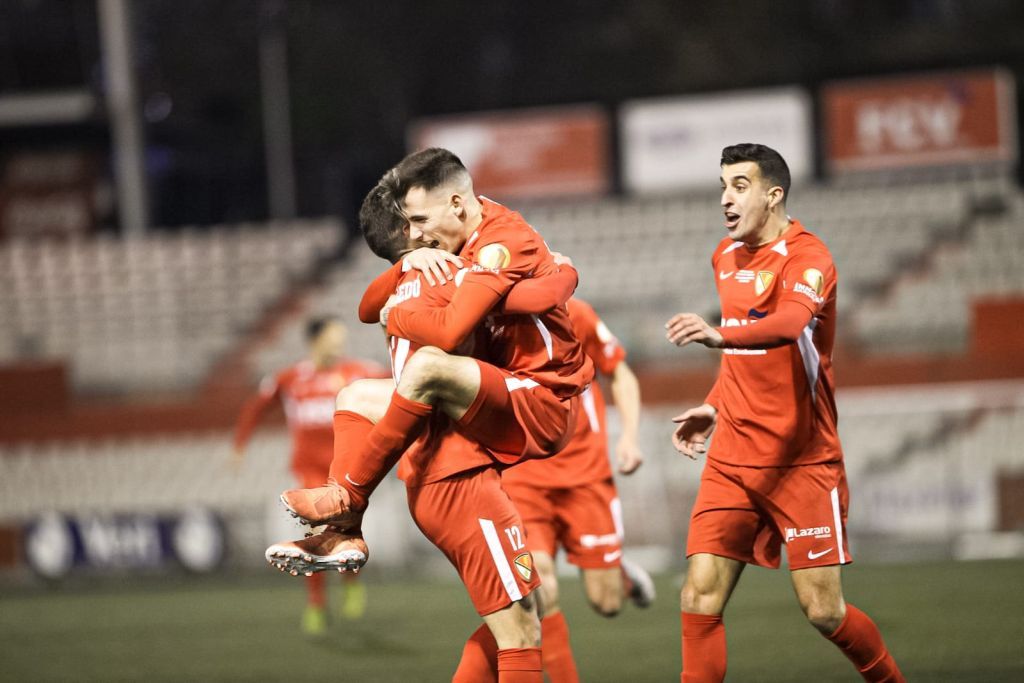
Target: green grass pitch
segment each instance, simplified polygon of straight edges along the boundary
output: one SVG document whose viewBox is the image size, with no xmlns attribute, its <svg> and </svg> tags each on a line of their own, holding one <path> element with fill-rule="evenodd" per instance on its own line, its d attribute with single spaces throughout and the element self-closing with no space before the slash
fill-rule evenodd
<svg viewBox="0 0 1024 683">
<path fill-rule="evenodd" d="M 480 623 L 458 583 L 374 577 L 371 564 L 365 574 L 369 595 L 369 613 L 358 622 L 334 621 L 329 635 L 316 641 L 301 636 L 298 626 L 304 592 L 298 580 L 275 573 L 257 577 L 156 580 L 50 589 L 0 587 L 0 681 L 448 681 L 465 638 Z M 1000 682 L 1024 680 L 1024 561 L 995 561 L 891 566 L 854 566 L 845 571 L 846 596 L 876 620 L 910 681 Z M 860 681 L 846 660 L 805 622 L 796 605 L 786 571 L 773 572 L 748 568 L 727 612 L 730 681 Z M 580 673 L 583 681 L 677 681 L 680 668 L 677 576 L 658 577 L 659 601 L 647 611 L 628 608 L 617 619 L 601 619 L 584 605 L 578 580 L 564 579 L 562 591 Z"/>
</svg>

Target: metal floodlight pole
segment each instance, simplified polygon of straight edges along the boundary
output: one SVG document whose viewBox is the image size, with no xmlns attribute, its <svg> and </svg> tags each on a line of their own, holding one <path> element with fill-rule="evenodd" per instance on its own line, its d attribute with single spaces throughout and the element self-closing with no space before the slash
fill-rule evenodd
<svg viewBox="0 0 1024 683">
<path fill-rule="evenodd" d="M 284 14 L 285 10 L 283 3 L 273 0 L 267 0 L 263 6 L 263 22 L 259 44 L 261 94 L 269 211 L 271 218 L 284 219 L 294 218 L 296 214 L 295 181 L 292 143 L 287 52 L 287 31 Z"/>
<path fill-rule="evenodd" d="M 128 0 L 98 0 L 98 9 L 106 90 L 106 102 L 112 128 L 112 152 L 121 231 L 124 236 L 143 236 L 149 226 L 149 217 L 141 123 L 134 77 L 134 53 Z"/>
</svg>

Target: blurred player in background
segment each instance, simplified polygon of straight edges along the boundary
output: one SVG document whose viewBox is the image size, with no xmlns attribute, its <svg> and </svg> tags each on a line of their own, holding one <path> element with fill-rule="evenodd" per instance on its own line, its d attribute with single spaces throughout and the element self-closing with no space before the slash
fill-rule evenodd
<svg viewBox="0 0 1024 683">
<path fill-rule="evenodd" d="M 852 561 L 846 538 L 848 491 L 839 436 L 831 361 L 836 325 L 837 274 L 830 253 L 821 240 L 785 213 L 791 174 L 781 155 L 764 145 L 744 144 L 724 148 L 721 161 L 722 204 L 727 234 L 711 256 L 721 302 L 722 326 L 714 328 L 693 312 L 677 314 L 666 324 L 668 340 L 681 347 L 693 342 L 724 350 L 719 375 L 704 404 L 679 414 L 673 441 L 678 450 L 692 459 L 709 450 L 691 518 L 687 547 L 689 566 L 681 597 L 683 683 L 723 681 L 726 669 L 726 640 L 722 613 L 746 563 L 777 569 L 783 543 L 796 596 L 810 623 L 852 661 L 865 681 L 904 681 L 875 624 L 866 614 L 844 601 L 840 567 Z M 706 445 L 712 431 L 716 433 L 709 449 Z"/>
<path fill-rule="evenodd" d="M 605 400 L 596 381 L 582 395 L 584 418 L 578 421 L 573 439 L 555 458 L 526 461 L 502 472 L 502 485 L 523 517 L 530 549 L 541 580 L 544 644 L 542 651 L 545 672 L 552 683 L 578 681 L 578 675 L 570 644 L 568 626 L 560 607 L 555 558 L 558 546 L 565 548 L 569 562 L 580 568 L 586 597 L 595 611 L 609 617 L 619 613 L 624 594 L 643 608 L 654 599 L 654 584 L 644 570 L 621 556 L 623 534 L 620 505 L 608 458 Z M 625 362 L 625 350 L 588 303 L 574 297 L 568 301 L 568 311 L 576 334 L 597 371 L 611 378 L 610 388 L 621 417 L 622 433 L 615 450 L 619 471 L 628 475 L 636 470 L 644 460 L 637 441 L 640 409 L 640 390 L 636 377 Z"/>
<path fill-rule="evenodd" d="M 354 381 L 365 378 L 387 377 L 386 370 L 373 363 L 343 358 L 347 332 L 345 327 L 336 317 L 319 317 L 307 321 L 305 335 L 309 350 L 307 358 L 263 380 L 257 394 L 247 401 L 239 415 L 234 438 L 234 456 L 236 465 L 240 465 L 244 458 L 246 446 L 254 429 L 269 408 L 278 400 L 282 402 L 292 440 L 292 448 L 290 468 L 299 484 L 304 487 L 320 486 L 327 480 L 333 455 L 333 421 L 335 397 L 342 388 Z M 302 618 L 302 628 L 307 634 L 318 635 L 325 632 L 327 625 L 325 583 L 323 575 L 314 575 L 307 578 L 307 605 Z M 350 574 L 344 582 L 345 592 L 340 613 L 347 618 L 359 618 L 365 610 L 365 588 Z"/>
</svg>

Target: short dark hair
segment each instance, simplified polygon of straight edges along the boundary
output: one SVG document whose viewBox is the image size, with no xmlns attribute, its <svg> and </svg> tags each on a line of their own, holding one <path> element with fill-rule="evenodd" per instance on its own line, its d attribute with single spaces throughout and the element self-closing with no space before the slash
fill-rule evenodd
<svg viewBox="0 0 1024 683">
<path fill-rule="evenodd" d="M 393 263 L 398 260 L 405 249 L 408 240 L 405 230 L 406 218 L 400 213 L 396 200 L 389 190 L 381 180 L 365 197 L 360 208 L 359 215 L 360 229 L 367 244 L 376 255 Z"/>
<path fill-rule="evenodd" d="M 441 148 L 427 148 L 407 156 L 383 176 L 381 182 L 399 204 L 411 188 L 421 187 L 429 191 L 446 184 L 459 175 L 467 174 L 467 169 L 459 158 L 449 150 Z"/>
<path fill-rule="evenodd" d="M 329 316 L 325 316 L 313 317 L 307 321 L 305 331 L 305 336 L 307 343 L 312 343 L 318 338 L 327 326 L 334 323 L 340 323 L 340 317 L 327 315 Z"/>
<path fill-rule="evenodd" d="M 761 144 L 751 143 L 742 143 L 725 147 L 722 152 L 720 165 L 724 166 L 744 162 L 753 162 L 757 164 L 761 175 L 773 186 L 781 186 L 784 192 L 782 203 L 784 204 L 789 194 L 791 182 L 790 171 L 786 162 L 780 154 L 773 149 Z"/>
</svg>

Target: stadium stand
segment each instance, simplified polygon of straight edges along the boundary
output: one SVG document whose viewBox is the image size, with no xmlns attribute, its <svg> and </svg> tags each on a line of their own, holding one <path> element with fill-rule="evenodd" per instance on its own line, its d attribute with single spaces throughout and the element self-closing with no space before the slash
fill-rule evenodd
<svg viewBox="0 0 1024 683">
<path fill-rule="evenodd" d="M 70 359 L 74 388 L 90 392 L 188 389 L 202 379 L 214 360 L 238 342 L 239 336 L 260 319 L 263 311 L 309 273 L 317 259 L 336 251 L 342 232 L 336 220 L 322 220 L 260 226 L 220 226 L 207 230 L 154 235 L 140 240 L 122 240 L 105 237 L 64 242 L 13 241 L 0 245 L 0 362 L 58 358 Z"/>
<path fill-rule="evenodd" d="M 1020 262 L 1024 236 L 1016 227 L 1024 214 L 1024 201 L 1005 176 L 969 176 L 867 185 L 813 185 L 795 188 L 789 212 L 827 241 L 841 274 L 840 314 L 854 320 L 857 344 L 886 350 L 911 341 L 922 351 L 963 345 L 967 304 L 959 304 L 960 323 L 948 335 L 933 334 L 943 300 L 932 280 L 946 278 L 946 288 L 952 291 L 959 275 L 944 273 L 933 275 L 926 267 L 935 252 L 969 253 L 979 268 L 995 259 L 1007 259 L 992 274 L 1005 287 L 1024 292 L 1024 280 L 1011 264 Z M 582 275 L 577 294 L 593 304 L 637 360 L 685 362 L 665 340 L 659 323 L 683 309 L 704 313 L 712 321 L 718 318 L 716 291 L 709 264 L 710 253 L 724 233 L 716 194 L 697 194 L 639 199 L 605 199 L 526 205 L 521 212 L 541 231 L 551 248 L 571 256 Z M 339 312 L 352 319 L 365 284 L 387 265 L 359 245 L 352 260 L 333 267 L 327 287 L 311 298 L 310 310 Z M 254 361 L 263 374 L 303 353 L 298 319 Z M 352 327 L 351 354 L 384 360 L 379 333 Z M 907 272 L 925 273 L 929 302 L 918 307 L 913 292 L 888 299 L 891 289 L 901 290 Z M 997 221 L 1001 233 L 1011 233 L 1014 249 L 1001 249 L 986 221 Z M 978 216 L 979 207 L 989 207 L 993 202 L 1016 211 L 1000 217 Z M 906 309 L 914 309 L 913 330 L 908 331 Z M 967 295 L 948 294 L 951 306 Z"/>
</svg>

